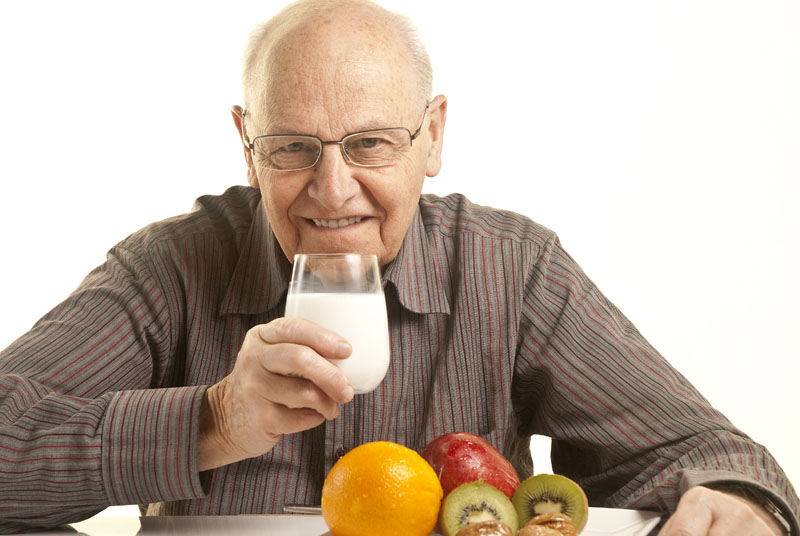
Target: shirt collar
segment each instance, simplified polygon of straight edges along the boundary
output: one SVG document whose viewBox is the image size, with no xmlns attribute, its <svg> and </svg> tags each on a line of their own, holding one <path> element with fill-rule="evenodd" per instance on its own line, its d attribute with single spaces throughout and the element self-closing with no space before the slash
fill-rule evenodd
<svg viewBox="0 0 800 536">
<path fill-rule="evenodd" d="M 265 312 L 277 306 L 288 288 L 291 272 L 291 265 L 280 247 L 268 221 L 262 201 L 259 199 L 248 233 L 239 251 L 239 257 L 220 309 L 221 314 L 256 314 Z"/>
<path fill-rule="evenodd" d="M 444 246 L 436 242 L 435 235 L 426 232 L 421 212 L 418 206 L 410 227 L 405 237 L 397 256 L 384 270 L 383 281 L 392 283 L 396 289 L 401 304 L 406 308 L 416 313 L 451 313 L 448 299 L 450 283 L 449 271 Z"/>
<path fill-rule="evenodd" d="M 288 288 L 291 272 L 291 265 L 282 251 L 270 226 L 262 202 L 259 202 L 247 235 L 239 251 L 239 257 L 220 308 L 221 314 L 257 314 L 266 312 L 279 304 Z M 426 233 L 419 207 L 418 207 L 397 256 L 386 268 L 382 277 L 384 284 L 391 283 L 395 288 L 402 306 L 416 313 L 450 313 L 447 288 L 449 288 L 449 271 L 443 271 L 447 264 L 443 247 Z"/>
</svg>

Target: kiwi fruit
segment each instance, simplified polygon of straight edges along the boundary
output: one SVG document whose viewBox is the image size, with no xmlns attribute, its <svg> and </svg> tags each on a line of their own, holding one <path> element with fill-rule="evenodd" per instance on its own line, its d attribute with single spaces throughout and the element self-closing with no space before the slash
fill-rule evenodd
<svg viewBox="0 0 800 536">
<path fill-rule="evenodd" d="M 570 479 L 562 475 L 540 474 L 531 477 L 522 482 L 512 496 L 512 502 L 518 515 L 519 524 L 524 525 L 533 517 L 541 514 L 552 513 L 562 513 L 570 518 L 577 533 L 584 529 L 588 516 L 588 501 L 586 495 L 579 485 Z"/>
<path fill-rule="evenodd" d="M 472 524 L 484 521 L 503 521 L 515 535 L 519 527 L 517 512 L 513 505 L 506 495 L 493 486 L 482 481 L 477 481 L 460 485 L 451 491 L 444 500 L 440 512 L 440 528 L 445 536 L 454 536 L 463 528 Z"/>
</svg>

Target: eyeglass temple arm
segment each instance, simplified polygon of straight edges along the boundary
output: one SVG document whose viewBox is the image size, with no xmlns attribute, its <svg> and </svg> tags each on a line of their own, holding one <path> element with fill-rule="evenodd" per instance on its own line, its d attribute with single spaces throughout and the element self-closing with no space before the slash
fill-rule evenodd
<svg viewBox="0 0 800 536">
<path fill-rule="evenodd" d="M 424 124 L 425 116 L 430 106 L 430 102 L 426 102 L 425 109 L 424 109 L 422 118 L 418 128 L 416 130 L 410 137 L 410 145 L 413 146 L 413 142 L 419 135 L 421 131 Z M 242 135 L 251 151 L 255 150 L 254 149 L 254 144 L 249 139 L 247 135 L 245 130 L 244 119 L 247 113 L 247 109 L 242 108 L 241 116 L 242 120 Z M 337 142 L 323 142 L 320 140 L 322 144 L 341 144 L 341 141 Z"/>
<path fill-rule="evenodd" d="M 419 135 L 421 131 L 424 124 L 425 117 L 430 106 L 430 102 L 428 101 L 425 106 L 422 117 L 421 121 L 418 128 L 416 130 L 410 137 L 410 144 L 413 148 L 413 142 Z"/>
<path fill-rule="evenodd" d="M 244 120 L 247 113 L 247 110 L 244 108 L 242 108 L 241 116 L 242 120 L 242 135 L 247 145 L 251 151 L 254 151 L 254 143 L 250 141 L 246 133 Z"/>
</svg>

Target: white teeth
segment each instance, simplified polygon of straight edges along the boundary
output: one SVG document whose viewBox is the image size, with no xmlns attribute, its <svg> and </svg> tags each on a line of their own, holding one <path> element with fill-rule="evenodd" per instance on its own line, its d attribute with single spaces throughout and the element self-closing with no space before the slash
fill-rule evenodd
<svg viewBox="0 0 800 536">
<path fill-rule="evenodd" d="M 315 225 L 319 227 L 330 228 L 339 228 L 356 223 L 360 222 L 364 217 L 352 217 L 348 218 L 326 220 L 320 219 L 313 219 Z"/>
</svg>

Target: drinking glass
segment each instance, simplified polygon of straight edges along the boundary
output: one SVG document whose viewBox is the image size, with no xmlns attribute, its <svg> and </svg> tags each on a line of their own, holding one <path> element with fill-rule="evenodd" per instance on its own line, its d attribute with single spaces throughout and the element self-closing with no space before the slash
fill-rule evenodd
<svg viewBox="0 0 800 536">
<path fill-rule="evenodd" d="M 299 254 L 294 256 L 293 271 L 286 302 L 285 316 L 303 318 L 336 332 L 350 343 L 353 352 L 347 359 L 330 359 L 335 366 L 340 368 L 348 379 L 356 395 L 373 391 L 384 378 L 390 361 L 390 351 L 387 312 L 377 257 L 373 255 L 343 254 Z"/>
</svg>

